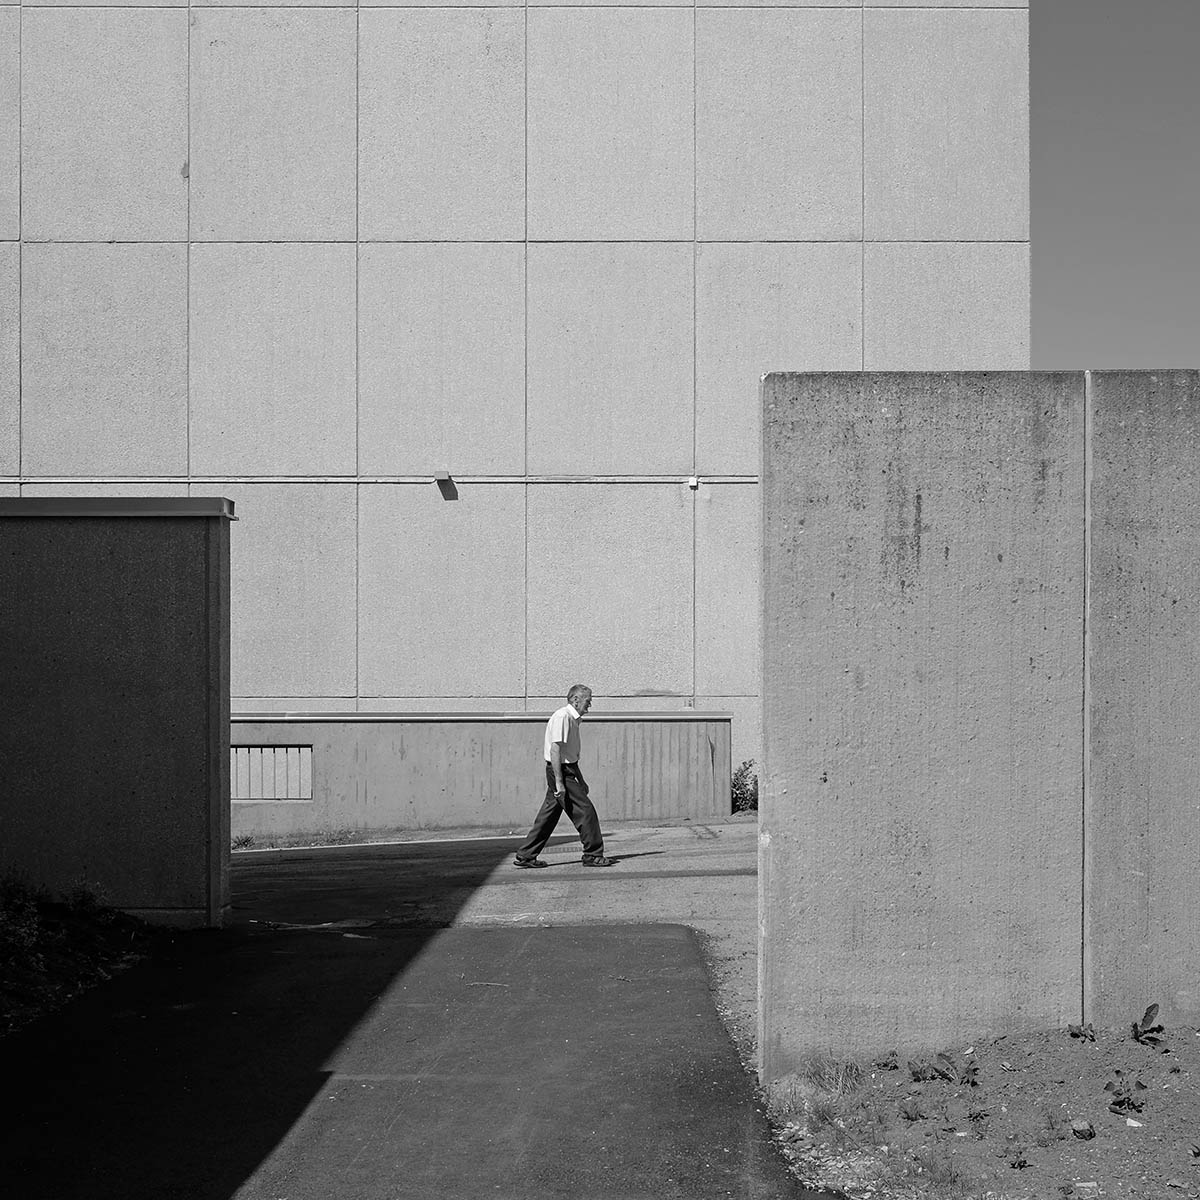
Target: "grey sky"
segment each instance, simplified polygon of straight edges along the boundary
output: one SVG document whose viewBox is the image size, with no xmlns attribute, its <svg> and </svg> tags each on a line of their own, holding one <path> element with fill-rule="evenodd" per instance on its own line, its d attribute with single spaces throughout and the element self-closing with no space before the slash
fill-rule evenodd
<svg viewBox="0 0 1200 1200">
<path fill-rule="evenodd" d="M 1032 366 L 1036 369 L 1200 366 L 1200 0 L 1030 0 L 1031 83 Z"/>
</svg>

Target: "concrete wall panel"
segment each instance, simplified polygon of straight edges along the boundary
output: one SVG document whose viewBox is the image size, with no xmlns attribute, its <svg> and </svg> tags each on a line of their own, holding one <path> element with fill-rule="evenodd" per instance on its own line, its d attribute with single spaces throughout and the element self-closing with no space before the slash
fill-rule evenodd
<svg viewBox="0 0 1200 1200">
<path fill-rule="evenodd" d="M 748 484 L 703 484 L 695 494 L 695 690 L 712 695 L 758 694 L 760 686 L 759 585 L 761 550 L 761 510 L 759 488 Z"/>
<path fill-rule="evenodd" d="M 528 247 L 528 469 L 535 473 L 637 473 L 690 471 L 693 459 L 693 252 L 691 244 L 537 245 Z"/>
<path fill-rule="evenodd" d="M 186 250 L 182 245 L 26 244 L 23 249 L 22 292 L 22 469 L 28 474 L 183 474 L 186 470 L 187 429 L 186 298 Z"/>
<path fill-rule="evenodd" d="M 761 804 L 761 1061 L 766 1081 L 787 1073 L 810 1053 L 864 1054 L 896 1047 L 930 1049 L 1016 1028 L 1058 1027 L 1079 1017 L 1082 801 L 1080 695 L 1083 570 L 1083 389 L 1080 375 L 911 375 L 770 376 L 764 386 L 764 774 Z"/>
<path fill-rule="evenodd" d="M 1120 1027 L 1139 1017 L 1148 1003 L 1158 1003 L 1168 1028 L 1200 1020 L 1200 921 L 1194 883 L 1200 871 L 1196 778 L 1200 772 L 1200 712 L 1195 681 L 1200 677 L 1200 604 L 1195 585 L 1200 565 L 1200 371 L 1098 372 L 1091 375 L 1091 505 L 1089 802 L 1086 826 L 1087 916 L 1085 1016 L 1096 1023 Z"/>
<path fill-rule="evenodd" d="M 26 498 L 47 497 L 187 497 L 189 487 L 185 482 L 175 483 L 137 482 L 99 483 L 90 481 L 77 483 L 54 482 L 50 483 L 24 482 L 21 487 L 21 495 Z"/>
<path fill-rule="evenodd" d="M 254 7 L 261 8 L 290 7 L 351 7 L 343 0 L 256 0 Z M 232 7 L 245 6 L 240 4 L 240 0 L 191 0 L 193 7 Z"/>
<path fill-rule="evenodd" d="M 785 365 L 794 370 L 852 370 L 861 367 L 862 248 L 860 244 L 820 244 L 710 243 L 697 246 L 696 381 L 696 469 L 703 474 L 758 473 L 760 449 L 759 384 L 762 375 Z"/>
<path fill-rule="evenodd" d="M 305 696 L 233 696 L 231 700 L 231 711 L 235 713 L 288 713 L 339 712 L 352 713 L 357 711 L 357 700 L 353 697 Z"/>
<path fill-rule="evenodd" d="M 187 237 L 188 77 L 188 37 L 186 12 L 67 8 L 31 11 L 22 18 L 22 225 L 25 238 L 46 239 L 167 241 Z"/>
<path fill-rule="evenodd" d="M 699 236 L 708 239 L 853 239 L 862 236 L 862 187 L 861 15 L 852 12 L 805 8 L 755 11 L 701 10 L 697 16 L 696 86 L 697 222 Z"/>
<path fill-rule="evenodd" d="M 838 8 L 862 9 L 862 0 L 787 0 L 781 4 L 773 0 L 698 0 L 698 8 L 736 7 L 740 8 L 773 7 Z"/>
<path fill-rule="evenodd" d="M 187 0 L 136 0 L 23 0 L 24 7 L 105 7 L 109 6 L 125 8 L 148 7 L 160 8 L 173 7 L 187 7 Z M 22 2 L 22 0 L 0 0 L 0 4 Z"/>
<path fill-rule="evenodd" d="M 462 7 L 461 0 L 430 0 L 430 2 L 422 5 L 421 7 L 431 7 L 458 8 Z M 361 7 L 388 8 L 396 7 L 393 0 L 362 0 Z M 479 4 L 472 7 L 513 7 L 512 0 L 484 0 Z"/>
<path fill-rule="evenodd" d="M 524 484 L 462 486 L 456 499 L 447 500 L 432 483 L 423 485 L 363 485 L 360 490 L 360 686 L 366 695 L 519 694 L 524 692 Z"/>
<path fill-rule="evenodd" d="M 648 7 L 643 0 L 597 0 L 542 0 L 530 0 L 530 7 L 593 7 L 597 6 L 608 7 Z M 662 4 L 654 5 L 658 7 L 691 7 L 690 0 L 663 0 Z"/>
<path fill-rule="evenodd" d="M 871 0 L 871 6 L 878 8 L 897 8 L 912 7 L 937 8 L 1029 8 L 1029 0 Z"/>
<path fill-rule="evenodd" d="M 864 15 L 865 213 L 866 237 L 881 239 L 1028 239 L 1029 231 L 1028 12 L 1014 7 L 1011 11 L 866 11 Z"/>
<path fill-rule="evenodd" d="M 196 245 L 191 252 L 190 341 L 191 367 L 191 466 L 196 474 L 334 474 L 355 470 L 355 247 L 351 245 Z"/>
<path fill-rule="evenodd" d="M 692 636 L 693 607 L 691 557 L 693 522 L 691 491 L 683 484 L 550 485 L 528 486 L 527 584 L 528 690 L 532 695 L 559 696 L 574 682 L 585 682 L 597 693 L 607 695 L 667 693 L 690 694 L 693 689 Z"/>
<path fill-rule="evenodd" d="M 232 605 L 236 618 L 233 629 L 231 694 L 239 696 L 355 695 L 355 562 L 356 522 L 354 485 L 260 484 L 221 483 L 218 491 L 234 500 L 239 521 L 232 554 Z"/>
<path fill-rule="evenodd" d="M 1029 310 L 1030 278 L 1030 251 L 1028 243 L 912 243 L 904 244 L 868 244 L 865 248 L 864 287 L 864 357 L 866 370 L 1028 369 L 1030 349 Z"/>
<path fill-rule="evenodd" d="M 689 12 L 662 8 L 576 8 L 533 9 L 528 15 L 528 143 L 529 237 L 550 239 L 689 238 L 693 235 L 693 17 Z"/>
<path fill-rule="evenodd" d="M 520 694 L 509 696 L 363 696 L 358 710 L 362 712 L 461 713 L 483 712 L 520 713 L 525 710 L 525 696 Z"/>
<path fill-rule="evenodd" d="M 356 16 L 353 10 L 324 11 L 240 8 L 192 11 L 191 119 L 192 237 L 203 240 L 317 240 L 354 239 L 356 227 Z"/>
<path fill-rule="evenodd" d="M 20 264 L 21 248 L 18 243 L 0 243 L 0 475 L 17 475 L 19 468 L 19 432 L 20 422 L 19 399 L 20 357 Z"/>
<path fill-rule="evenodd" d="M 524 465 L 525 359 L 524 310 L 524 246 L 517 244 L 364 245 L 359 252 L 359 469 L 368 474 L 464 473 L 523 473 Z"/>
<path fill-rule="evenodd" d="M 19 183 L 20 179 L 20 32 L 21 20 L 19 8 L 0 9 L 0 240 L 18 239 L 20 235 Z"/>
<path fill-rule="evenodd" d="M 593 691 L 593 705 L 588 717 L 593 720 L 601 716 L 607 717 L 616 713 L 665 712 L 683 711 L 691 707 L 692 694 L 602 695 Z M 539 715 L 544 719 L 566 702 L 565 694 L 571 684 L 564 686 L 562 695 L 528 696 L 525 707 L 528 713 Z M 589 684 L 587 678 L 578 678 L 569 682 Z"/>
<path fill-rule="evenodd" d="M 388 9 L 360 14 L 360 231 L 363 238 L 430 239 L 520 239 L 524 237 L 525 168 L 524 133 L 525 83 L 524 15 L 523 11 Z"/>
</svg>

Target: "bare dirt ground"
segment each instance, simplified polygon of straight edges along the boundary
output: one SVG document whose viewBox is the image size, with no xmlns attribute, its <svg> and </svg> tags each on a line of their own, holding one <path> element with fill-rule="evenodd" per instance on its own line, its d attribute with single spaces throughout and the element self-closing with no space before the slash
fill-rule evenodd
<svg viewBox="0 0 1200 1200">
<path fill-rule="evenodd" d="M 1139 1011 L 1120 1029 L 1043 1030 L 943 1049 L 945 1055 L 857 1064 L 815 1059 L 802 1075 L 784 1080 L 765 1097 L 782 1147 L 801 1182 L 858 1200 L 1054 1200 L 1077 1197 L 1134 1200 L 1200 1199 L 1200 1030 L 1187 1025 L 1152 1032 L 1158 1020 Z M 757 1051 L 757 953 L 749 926 L 692 918 L 704 942 L 716 1005 L 748 1071 L 755 1072 Z M 1131 1028 L 1135 1019 L 1146 1032 L 1136 1041 Z M 727 826 L 723 833 L 731 842 L 743 837 Z"/>
<path fill-rule="evenodd" d="M 1007 1036 L 913 1060 L 891 1057 L 859 1066 L 820 1061 L 774 1090 L 769 1102 L 783 1143 L 797 1175 L 810 1186 L 833 1188 L 849 1197 L 912 1197 L 1052 1200 L 1057 1197 L 1099 1197 L 1144 1200 L 1200 1196 L 1200 1031 L 1186 1027 L 1163 1031 L 1161 1041 L 1136 1041 L 1129 1028 L 1094 1031 L 1094 1040 L 1059 1030 Z"/>
</svg>

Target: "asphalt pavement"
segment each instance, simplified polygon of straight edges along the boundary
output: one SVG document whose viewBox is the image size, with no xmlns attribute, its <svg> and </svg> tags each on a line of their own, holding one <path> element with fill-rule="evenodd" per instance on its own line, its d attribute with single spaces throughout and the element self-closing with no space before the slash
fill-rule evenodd
<svg viewBox="0 0 1200 1200">
<path fill-rule="evenodd" d="M 235 924 L 226 930 L 173 935 L 153 958 L 3 1042 L 11 1116 L 0 1127 L 0 1180 L 16 1200 L 262 1200 L 447 1198 L 665 1200 L 788 1200 L 811 1196 L 792 1179 L 771 1140 L 765 1117 L 715 1008 L 696 931 L 680 921 L 646 923 L 645 914 L 687 916 L 707 893 L 748 886 L 746 853 L 725 855 L 718 829 L 615 831 L 607 837 L 615 868 L 582 868 L 573 838 L 555 839 L 544 871 L 517 871 L 508 864 L 521 837 L 237 855 L 234 867 Z"/>
</svg>

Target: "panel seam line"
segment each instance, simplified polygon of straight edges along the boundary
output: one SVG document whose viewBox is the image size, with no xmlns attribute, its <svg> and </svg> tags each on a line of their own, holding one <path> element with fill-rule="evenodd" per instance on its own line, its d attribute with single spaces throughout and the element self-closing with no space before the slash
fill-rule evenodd
<svg viewBox="0 0 1200 1200">
<path fill-rule="evenodd" d="M 1084 371 L 1083 436 L 1083 530 L 1081 740 L 1081 861 L 1080 928 L 1080 1022 L 1090 1020 L 1093 1000 L 1090 978 L 1091 966 L 1091 949 L 1088 925 L 1088 912 L 1090 897 L 1089 808 L 1091 801 L 1090 755 L 1091 667 L 1091 627 L 1089 606 L 1091 594 L 1092 458 L 1092 372 Z"/>
</svg>

